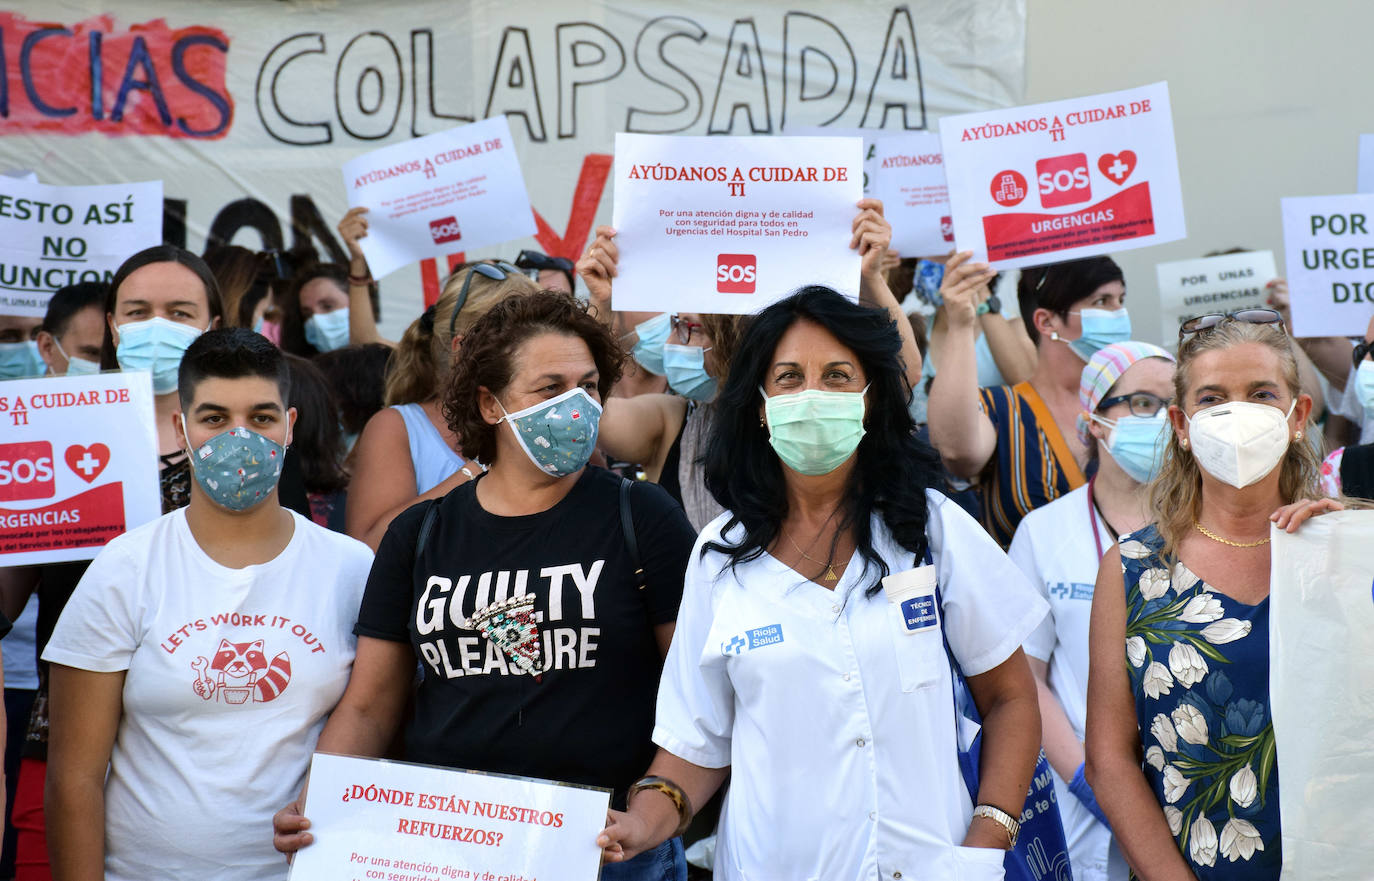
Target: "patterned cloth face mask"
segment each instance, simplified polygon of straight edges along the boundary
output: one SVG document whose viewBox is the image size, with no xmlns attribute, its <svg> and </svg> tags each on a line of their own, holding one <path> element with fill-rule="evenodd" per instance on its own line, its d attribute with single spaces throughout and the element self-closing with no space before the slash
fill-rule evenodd
<svg viewBox="0 0 1374 881">
<path fill-rule="evenodd" d="M 283 467 L 286 447 L 261 434 L 240 426 L 215 435 L 195 449 L 190 457 L 196 481 L 212 502 L 233 511 L 244 511 L 268 498 L 277 484 Z M 183 414 L 183 437 L 185 433 L 186 418 Z M 188 450 L 192 446 L 187 438 Z"/>
<path fill-rule="evenodd" d="M 497 401 L 519 444 L 529 458 L 540 470 L 557 477 L 564 477 L 577 472 L 585 466 L 595 448 L 602 406 L 579 387 L 514 413 L 506 412 L 504 405 Z"/>
</svg>

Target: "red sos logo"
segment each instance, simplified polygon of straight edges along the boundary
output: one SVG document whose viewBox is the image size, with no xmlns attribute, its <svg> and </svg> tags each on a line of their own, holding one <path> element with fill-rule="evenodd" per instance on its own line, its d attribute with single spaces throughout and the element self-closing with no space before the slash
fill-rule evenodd
<svg viewBox="0 0 1374 881">
<path fill-rule="evenodd" d="M 737 254 L 719 254 L 716 276 L 717 280 L 717 291 L 721 293 L 743 293 L 750 294 L 755 292 L 757 276 L 756 259 L 755 255 Z"/>
<path fill-rule="evenodd" d="M 1038 161 L 1036 166 L 1038 187 L 1042 206 L 1048 208 L 1091 200 L 1091 192 L 1088 163 L 1085 153 L 1077 153 Z"/>
<path fill-rule="evenodd" d="M 50 498 L 55 495 L 54 462 L 51 444 L 46 441 L 8 444 L 0 444 L 0 501 L 8 501 Z"/>
<path fill-rule="evenodd" d="M 434 244 L 438 245 L 461 240 L 461 234 L 459 225 L 455 217 L 451 216 L 429 222 L 430 233 Z"/>
</svg>

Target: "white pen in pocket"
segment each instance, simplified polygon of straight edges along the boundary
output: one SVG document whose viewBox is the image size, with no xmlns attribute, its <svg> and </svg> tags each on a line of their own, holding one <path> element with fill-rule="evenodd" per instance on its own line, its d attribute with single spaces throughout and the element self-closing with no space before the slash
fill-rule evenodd
<svg viewBox="0 0 1374 881">
<path fill-rule="evenodd" d="M 889 603 L 895 606 L 902 631 L 908 634 L 914 634 L 938 628 L 940 623 L 938 603 L 936 597 L 937 573 L 934 565 L 923 565 L 914 569 L 898 572 L 883 578 L 882 584 Z"/>
</svg>

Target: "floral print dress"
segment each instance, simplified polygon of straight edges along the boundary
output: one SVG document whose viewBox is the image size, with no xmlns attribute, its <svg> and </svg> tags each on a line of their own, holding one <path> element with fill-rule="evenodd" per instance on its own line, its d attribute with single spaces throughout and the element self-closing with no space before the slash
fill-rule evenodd
<svg viewBox="0 0 1374 881">
<path fill-rule="evenodd" d="M 1180 562 L 1170 563 L 1161 556 L 1163 541 L 1152 524 L 1119 540 L 1127 604 L 1126 656 L 1146 760 L 1144 769 L 1182 854 L 1199 881 L 1279 879 L 1281 864 L 1278 783 L 1274 734 L 1269 709 L 1268 598 L 1252 607 L 1212 590 Z"/>
</svg>

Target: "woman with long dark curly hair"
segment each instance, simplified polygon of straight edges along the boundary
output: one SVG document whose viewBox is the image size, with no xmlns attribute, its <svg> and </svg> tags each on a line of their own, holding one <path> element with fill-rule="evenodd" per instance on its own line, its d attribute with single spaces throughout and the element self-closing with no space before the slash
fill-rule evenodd
<svg viewBox="0 0 1374 881">
<path fill-rule="evenodd" d="M 1014 838 L 1039 747 L 1035 685 L 1019 646 L 1045 615 L 1047 606 L 979 525 L 932 488 L 940 475 L 938 454 L 914 434 L 897 330 L 887 313 L 854 304 L 830 289 L 810 286 L 761 312 L 751 323 L 718 401 L 718 417 L 706 454 L 706 483 L 726 512 L 703 529 L 688 565 L 677 631 L 660 685 L 654 741 L 661 747 L 645 778 L 632 787 L 628 813 L 614 813 L 600 840 L 607 862 L 630 858 L 667 837 L 734 771 L 718 836 L 716 878 L 1002 878 L 1004 850 Z M 946 638 L 984 720 L 979 792 L 968 793 L 958 770 L 952 673 L 945 651 Z"/>
</svg>

